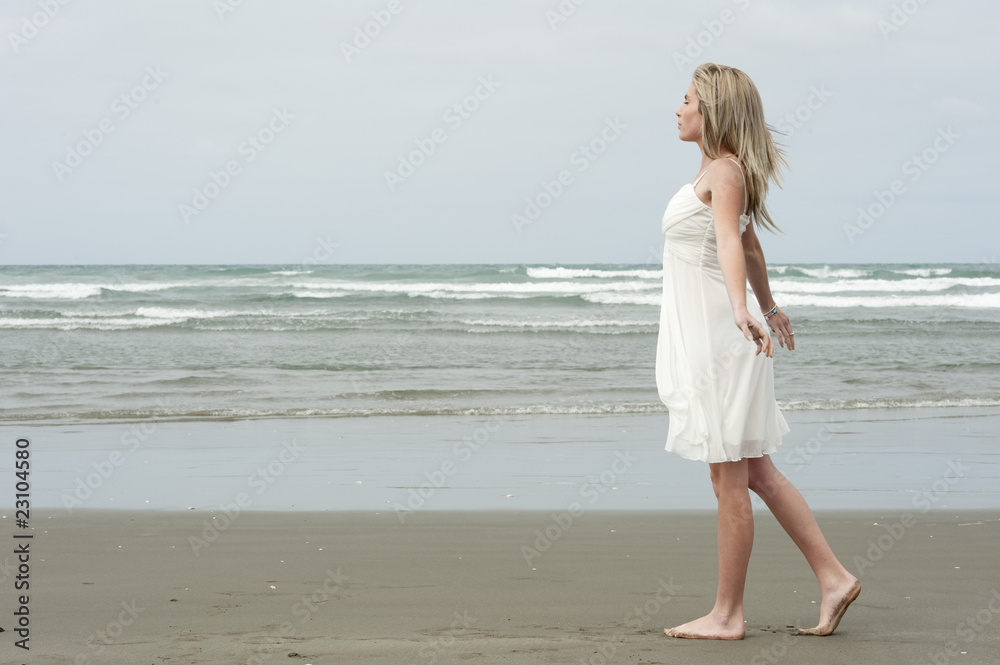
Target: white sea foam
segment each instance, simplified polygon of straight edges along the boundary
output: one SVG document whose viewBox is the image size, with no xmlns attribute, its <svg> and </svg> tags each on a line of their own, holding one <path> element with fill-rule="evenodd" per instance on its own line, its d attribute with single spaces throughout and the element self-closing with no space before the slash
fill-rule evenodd
<svg viewBox="0 0 1000 665">
<path fill-rule="evenodd" d="M 827 264 L 819 268 L 813 268 L 798 266 L 784 266 L 769 266 L 768 270 L 779 275 L 783 275 L 790 269 L 798 271 L 810 277 L 821 279 L 838 278 L 863 278 L 871 275 L 873 270 L 852 268 L 833 268 Z M 889 271 L 898 274 L 919 277 L 928 277 L 948 275 L 952 272 L 952 268 L 916 268 L 914 269 L 893 269 Z"/>
<path fill-rule="evenodd" d="M 211 282 L 194 283 L 192 282 L 176 282 L 172 283 L 135 283 L 129 284 L 125 283 L 107 284 L 100 285 L 100 288 L 113 291 L 132 292 L 142 293 L 143 292 L 152 292 L 180 288 L 184 288 L 211 285 Z"/>
<path fill-rule="evenodd" d="M 826 264 L 821 268 L 808 268 L 796 266 L 793 268 L 811 277 L 824 279 L 829 278 L 858 278 L 868 276 L 871 272 L 866 270 L 842 268 L 838 269 L 832 268 Z"/>
<path fill-rule="evenodd" d="M 100 294 L 102 286 L 98 285 L 67 283 L 57 284 L 41 284 L 9 285 L 0 287 L 0 296 L 35 299 L 60 299 L 77 300 Z"/>
<path fill-rule="evenodd" d="M 410 298 L 425 297 L 435 299 L 470 300 L 474 300 L 504 298 L 525 299 L 533 297 L 531 294 L 515 293 L 459 292 L 441 290 L 435 291 L 427 291 L 421 290 L 406 293 Z"/>
<path fill-rule="evenodd" d="M 157 319 L 102 317 L 89 318 L 85 317 L 76 317 L 72 318 L 0 318 L 0 329 L 48 329 L 68 331 L 81 329 L 111 331 L 137 329 L 181 323 L 186 319 Z"/>
<path fill-rule="evenodd" d="M 773 297 L 784 307 L 797 307 L 808 306 L 842 308 L 938 307 L 973 308 L 1000 308 L 1000 293 L 972 294 L 910 295 L 852 296 L 835 296 L 793 293 L 783 293 L 776 290 Z"/>
<path fill-rule="evenodd" d="M 100 309 L 91 308 L 86 310 L 80 309 L 67 309 L 60 311 L 61 316 L 66 317 L 82 317 L 93 318 L 110 317 L 114 318 L 132 316 L 135 312 L 134 308 Z M 77 307 L 75 305 L 70 307 Z"/>
<path fill-rule="evenodd" d="M 447 407 L 430 405 L 414 407 L 396 406 L 340 408 L 276 408 L 230 407 L 189 411 L 182 408 L 163 409 L 152 415 L 148 409 L 132 410 L 98 411 L 85 414 L 73 414 L 78 418 L 110 421 L 140 419 L 146 422 L 197 419 L 237 419 L 371 417 L 436 416 L 509 416 L 554 415 L 616 415 L 663 414 L 664 408 L 660 402 L 598 402 L 583 404 L 532 404 L 504 406 Z M 1000 406 L 1000 398 L 966 398 L 962 399 L 902 399 L 777 401 L 782 411 L 821 411 L 838 410 L 960 408 Z M 65 417 L 71 414 L 53 414 L 55 418 Z"/>
<path fill-rule="evenodd" d="M 924 307 L 987 308 L 1000 308 L 1000 293 L 970 294 L 905 295 L 890 294 L 874 296 L 844 296 L 785 291 L 772 287 L 775 300 L 785 307 L 808 306 L 845 308 L 850 307 L 888 308 L 897 307 Z M 661 306 L 661 294 L 594 293 L 581 295 L 583 300 L 600 304 Z"/>
<path fill-rule="evenodd" d="M 560 267 L 553 268 L 539 267 L 528 267 L 527 276 L 538 279 L 567 279 L 588 277 L 601 278 L 608 278 L 631 277 L 643 279 L 662 279 L 662 270 L 644 270 L 640 269 L 626 270 L 581 269 Z"/>
<path fill-rule="evenodd" d="M 956 286 L 977 287 L 993 287 L 1000 286 L 1000 279 L 983 277 L 977 278 L 952 278 L 948 277 L 930 278 L 918 277 L 913 279 L 899 280 L 864 279 L 843 279 L 832 282 L 797 281 L 789 279 L 776 279 L 770 282 L 772 290 L 787 293 L 824 293 L 868 291 L 889 292 L 929 292 L 942 291 Z"/>
<path fill-rule="evenodd" d="M 508 415 L 582 415 L 663 413 L 664 407 L 660 402 L 604 402 L 599 403 L 554 405 L 548 403 L 513 406 L 460 408 L 434 407 L 427 409 L 410 409 L 398 407 L 336 410 L 335 414 L 325 410 L 309 410 L 313 413 L 303 413 L 295 415 L 338 415 L 345 416 L 360 415 L 369 416 L 392 415 L 472 415 L 485 416 Z M 968 398 L 946 399 L 899 399 L 778 401 L 779 408 L 786 411 L 904 408 L 948 408 L 1000 406 L 1000 398 Z"/>
<path fill-rule="evenodd" d="M 952 268 L 923 268 L 921 269 L 914 269 L 892 270 L 895 273 L 922 277 L 926 277 L 947 275 L 952 272 Z"/>
<path fill-rule="evenodd" d="M 554 294 L 577 295 L 585 293 L 610 292 L 635 292 L 659 290 L 660 284 L 633 280 L 627 281 L 584 283 L 565 281 L 542 282 L 462 283 L 427 282 L 423 283 L 389 282 L 341 282 L 316 285 L 306 283 L 293 285 L 295 288 L 314 289 L 335 289 L 348 292 L 391 293 L 404 294 L 412 296 L 425 295 L 432 297 L 448 297 L 441 294 L 471 294 L 475 297 L 509 297 Z"/>
<path fill-rule="evenodd" d="M 33 299 L 55 299 L 78 300 L 100 295 L 103 290 L 126 292 L 152 292 L 186 286 L 188 284 L 178 283 L 103 284 L 69 283 L 54 283 L 52 284 L 29 284 L 0 286 L 0 297 L 13 297 Z"/>
<path fill-rule="evenodd" d="M 401 284 L 389 289 L 355 289 L 354 291 L 380 292 L 389 294 L 404 295 L 412 298 L 421 297 L 436 299 L 469 300 L 504 298 L 519 298 L 523 299 L 535 297 L 531 294 L 499 292 L 495 293 L 460 290 L 428 289 L 423 284 L 416 289 L 408 289 L 405 285 Z M 354 295 L 351 289 L 345 290 L 316 290 L 297 291 L 291 292 L 293 296 L 299 298 L 339 298 Z"/>
<path fill-rule="evenodd" d="M 443 287 L 473 287 L 472 289 L 466 288 L 428 288 L 428 284 L 419 284 L 414 288 L 408 288 L 415 285 L 397 284 L 387 288 L 382 288 L 380 284 L 373 288 L 361 288 L 355 289 L 345 285 L 345 289 L 335 291 L 318 289 L 291 292 L 297 298 L 342 298 L 357 294 L 358 291 L 372 293 L 382 293 L 406 296 L 413 298 L 429 298 L 449 300 L 487 300 L 495 298 L 531 298 L 545 294 L 531 293 L 519 293 L 515 291 L 502 290 L 493 292 L 481 290 L 487 285 L 473 285 L 469 284 L 457 285 L 438 284 L 432 286 Z"/>
<path fill-rule="evenodd" d="M 71 330 L 86 329 L 110 331 L 136 329 L 179 324 L 191 320 L 199 320 L 221 318 L 233 316 L 249 316 L 260 312 L 247 311 L 190 309 L 153 307 L 141 307 L 133 311 L 68 312 L 61 318 L 20 317 L 10 316 L 0 318 L 0 328 L 19 329 L 42 329 Z"/>
<path fill-rule="evenodd" d="M 158 319 L 180 320 L 197 319 L 205 319 L 254 314 L 256 312 L 248 312 L 228 310 L 214 310 L 192 309 L 157 307 L 140 307 L 135 312 L 135 316 Z"/>
<path fill-rule="evenodd" d="M 987 407 L 1000 406 L 1000 398 L 961 398 L 957 399 L 880 399 L 858 400 L 807 400 L 785 401 L 778 400 L 778 406 L 783 410 L 828 410 L 861 409 L 914 408 L 950 408 L 973 407 Z"/>
<path fill-rule="evenodd" d="M 0 286 L 0 296 L 45 299 L 80 299 L 100 295 L 102 290 L 126 293 L 141 293 L 190 288 L 210 289 L 272 287 L 281 282 L 272 276 L 293 276 L 310 274 L 312 271 L 275 271 L 270 278 L 250 277 L 226 279 L 196 280 L 179 282 L 123 282 L 92 284 L 88 283 L 66 283 L 7 285 Z M 329 288 L 330 280 L 320 280 L 293 284 L 292 286 L 304 288 Z"/>
<path fill-rule="evenodd" d="M 293 291 L 291 295 L 298 298 L 337 298 L 349 296 L 351 294 L 347 291 L 318 290 L 306 291 Z"/>
<path fill-rule="evenodd" d="M 538 321 L 489 319 L 481 319 L 477 320 L 461 320 L 462 324 L 474 326 L 491 327 L 538 328 L 586 328 L 590 327 L 597 328 L 605 327 L 612 328 L 618 328 L 655 325 L 657 321 L 651 320 L 607 320 L 579 319 L 560 321 L 550 321 L 546 320 Z"/>
<path fill-rule="evenodd" d="M 634 294 L 612 293 L 596 293 L 583 295 L 582 299 L 592 303 L 605 304 L 641 305 L 660 306 L 662 298 L 661 294 L 659 292 L 651 294 Z"/>
</svg>

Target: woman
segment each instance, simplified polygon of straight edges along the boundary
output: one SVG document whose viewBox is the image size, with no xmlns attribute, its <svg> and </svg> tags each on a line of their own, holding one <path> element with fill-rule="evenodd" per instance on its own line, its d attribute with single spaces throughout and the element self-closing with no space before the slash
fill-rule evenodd
<svg viewBox="0 0 1000 665">
<path fill-rule="evenodd" d="M 715 604 L 709 615 L 664 631 L 668 636 L 705 639 L 742 639 L 744 635 L 743 593 L 753 538 L 753 516 L 748 489 L 760 496 L 807 559 L 819 581 L 822 594 L 819 625 L 800 634 L 829 635 L 835 630 L 848 606 L 861 593 L 858 581 L 835 558 L 803 497 L 774 466 L 770 458 L 789 429 L 775 402 L 772 365 L 773 341 L 760 319 L 766 320 L 783 347 L 794 350 L 794 335 L 788 317 L 776 306 L 770 294 L 764 258 L 754 227 L 776 228 L 764 204 L 770 179 L 779 182 L 782 159 L 764 120 L 761 99 L 752 81 L 740 70 L 707 62 L 697 69 L 677 115 L 680 139 L 697 144 L 701 151 L 701 170 L 693 182 L 682 187 L 669 203 L 661 225 L 665 236 L 662 307 L 656 361 L 657 388 L 670 416 L 666 449 L 685 458 L 708 462 L 718 505 L 719 585 Z M 760 306 L 758 319 L 747 309 L 747 280 Z"/>
</svg>

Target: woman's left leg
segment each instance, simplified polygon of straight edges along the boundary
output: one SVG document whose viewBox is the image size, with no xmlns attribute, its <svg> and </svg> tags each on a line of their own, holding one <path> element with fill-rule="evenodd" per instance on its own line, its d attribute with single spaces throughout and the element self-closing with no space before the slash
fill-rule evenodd
<svg viewBox="0 0 1000 665">
<path fill-rule="evenodd" d="M 743 597 L 748 565 L 752 548 L 754 531 L 752 507 L 749 499 L 747 459 L 734 462 L 714 463 L 710 465 L 713 487 L 718 499 L 718 523 L 717 527 L 718 549 L 719 581 L 715 605 L 708 615 L 674 628 L 664 630 L 668 636 L 697 639 L 742 639 L 745 634 L 743 607 Z"/>
<path fill-rule="evenodd" d="M 803 553 L 818 579 L 822 595 L 820 610 L 820 623 L 814 628 L 800 630 L 800 634 L 815 635 L 828 635 L 834 632 L 848 607 L 860 594 L 860 583 L 840 562 L 833 553 L 806 501 L 801 494 L 774 465 L 770 456 L 748 459 L 749 488 L 761 497 L 784 529 Z"/>
</svg>

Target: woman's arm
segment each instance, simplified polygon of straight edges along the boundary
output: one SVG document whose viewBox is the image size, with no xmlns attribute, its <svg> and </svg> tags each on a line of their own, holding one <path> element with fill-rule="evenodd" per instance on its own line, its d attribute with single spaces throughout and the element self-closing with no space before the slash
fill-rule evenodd
<svg viewBox="0 0 1000 665">
<path fill-rule="evenodd" d="M 762 351 L 770 358 L 773 354 L 773 341 L 764 326 L 750 315 L 746 305 L 747 266 L 739 232 L 739 218 L 743 205 L 743 177 L 737 166 L 728 160 L 716 160 L 709 168 L 704 179 L 709 181 L 717 244 L 717 255 L 733 312 L 735 324 L 740 328 L 746 338 L 757 343 L 757 354 Z"/>
<path fill-rule="evenodd" d="M 761 246 L 755 232 L 753 224 L 748 225 L 741 238 L 748 281 L 757 299 L 762 312 L 769 312 L 776 304 L 770 291 L 765 260 Z M 792 335 L 790 320 L 781 309 L 777 308 L 776 313 L 767 318 L 767 323 L 778 335 L 779 345 L 794 351 L 794 339 Z"/>
</svg>

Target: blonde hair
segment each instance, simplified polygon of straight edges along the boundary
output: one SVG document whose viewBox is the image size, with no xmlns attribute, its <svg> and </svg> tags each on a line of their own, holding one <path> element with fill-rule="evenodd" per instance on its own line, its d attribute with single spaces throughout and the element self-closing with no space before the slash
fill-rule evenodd
<svg viewBox="0 0 1000 665">
<path fill-rule="evenodd" d="M 774 143 L 769 125 L 765 122 L 760 94 L 752 81 L 742 70 L 713 63 L 704 63 L 695 70 L 693 79 L 702 118 L 702 146 L 706 155 L 714 160 L 720 158 L 724 149 L 734 153 L 745 168 L 748 208 L 747 213 L 758 226 L 779 231 L 765 205 L 770 179 L 779 186 L 782 166 L 788 167 L 783 151 Z"/>
</svg>

